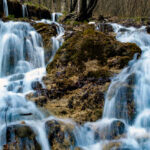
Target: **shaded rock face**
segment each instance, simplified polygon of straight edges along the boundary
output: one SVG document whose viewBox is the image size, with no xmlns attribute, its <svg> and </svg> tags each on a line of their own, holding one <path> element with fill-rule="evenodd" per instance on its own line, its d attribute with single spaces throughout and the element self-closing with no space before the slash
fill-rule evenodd
<svg viewBox="0 0 150 150">
<path fill-rule="evenodd" d="M 119 120 L 113 120 L 112 122 L 108 124 L 102 125 L 97 129 L 95 130 L 95 134 L 97 135 L 96 137 L 100 140 L 113 140 L 120 139 L 120 138 L 125 136 L 127 132 L 126 126 L 125 123 Z"/>
<path fill-rule="evenodd" d="M 43 41 L 45 53 L 45 60 L 46 64 L 47 64 L 50 58 L 51 54 L 52 47 L 52 43 L 51 39 L 52 37 L 57 35 L 57 26 L 54 24 L 51 25 L 43 23 L 35 23 L 37 24 L 33 24 L 33 26 L 36 30 L 37 32 L 41 34 Z"/>
<path fill-rule="evenodd" d="M 7 144 L 3 146 L 3 150 L 42 150 L 42 149 L 39 143 L 38 143 L 36 135 L 32 129 L 23 122 L 22 124 L 12 125 L 11 125 L 7 127 L 6 136 L 6 142 Z M 76 143 L 74 134 L 73 132 L 74 128 L 74 124 L 70 123 L 66 123 L 66 125 L 64 122 L 56 120 L 50 120 L 45 123 L 45 127 L 49 143 L 50 146 L 52 150 L 59 150 L 57 149 L 65 150 L 69 150 L 72 148 L 70 147 L 75 147 L 75 143 Z"/>
<path fill-rule="evenodd" d="M 44 19 L 49 19 L 51 18 L 51 14 L 49 10 L 45 8 L 41 8 L 33 5 L 34 6 L 30 5 L 27 5 L 28 13 L 28 17 L 36 17 L 40 19 L 46 18 Z M 23 16 L 22 11 L 22 4 L 18 1 L 8 0 L 8 5 L 9 15 L 14 15 L 15 18 L 18 18 Z M 0 3 L 0 16 L 1 18 L 4 14 L 3 7 L 3 1 L 1 0 Z"/>
<path fill-rule="evenodd" d="M 51 19 L 51 14 L 49 10 L 44 8 L 36 7 L 33 5 L 34 6 L 27 5 L 28 13 L 29 15 L 27 16 L 32 17 L 36 17 L 40 19 L 44 19 L 43 18 L 47 19 Z"/>
<path fill-rule="evenodd" d="M 48 139 L 52 149 L 55 150 L 61 149 L 64 150 L 68 149 L 68 150 L 73 146 L 75 146 L 75 138 L 73 134 L 73 132 L 74 126 L 71 124 L 66 124 L 60 121 L 54 120 L 50 120 L 52 121 L 47 121 L 45 127 L 46 127 Z"/>
<path fill-rule="evenodd" d="M 31 128 L 27 126 L 22 124 L 23 125 L 19 124 L 21 125 L 17 124 L 19 125 L 12 125 L 7 127 L 7 133 L 6 131 L 7 139 L 6 137 L 7 143 L 4 147 L 3 150 L 20 150 L 24 149 L 24 150 L 28 149 L 37 150 L 41 150 L 41 147 L 36 139 L 36 135 L 35 134 Z"/>
<path fill-rule="evenodd" d="M 98 30 L 102 32 L 107 33 L 114 32 L 112 25 L 105 23 L 102 23 L 98 24 Z"/>
<path fill-rule="evenodd" d="M 55 57 L 53 62 L 47 66 L 47 76 L 43 78 L 43 80 L 46 86 L 46 89 L 40 89 L 35 95 L 37 96 L 30 97 L 31 100 L 36 101 L 37 104 L 49 110 L 53 114 L 58 117 L 71 118 L 80 123 L 87 121 L 95 121 L 101 118 L 103 110 L 105 93 L 110 83 L 110 79 L 114 74 L 119 73 L 122 68 L 126 66 L 133 57 L 135 53 L 141 53 L 141 51 L 135 44 L 125 43 L 121 43 L 115 40 L 115 38 L 109 35 L 96 31 L 89 25 L 86 25 L 73 33 L 66 41 L 63 45 L 58 51 Z"/>
<path fill-rule="evenodd" d="M 109 137 L 109 139 L 114 139 L 126 133 L 126 128 L 124 123 L 118 120 L 114 120 L 116 121 L 113 121 L 110 127 L 111 131 Z"/>
<path fill-rule="evenodd" d="M 146 27 L 147 34 L 148 32 L 150 35 L 150 26 Z"/>
</svg>

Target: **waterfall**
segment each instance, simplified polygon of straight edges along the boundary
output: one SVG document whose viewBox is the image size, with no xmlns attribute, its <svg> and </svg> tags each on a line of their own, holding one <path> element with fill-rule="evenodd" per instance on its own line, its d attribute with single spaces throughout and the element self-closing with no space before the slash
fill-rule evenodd
<svg viewBox="0 0 150 150">
<path fill-rule="evenodd" d="M 20 125 L 22 121 L 28 126 L 31 127 L 37 136 L 37 139 L 43 150 L 50 150 L 50 147 L 45 129 L 45 122 L 51 119 L 46 119 L 44 114 L 38 109 L 34 103 L 26 99 L 26 94 L 27 94 L 33 91 L 32 86 L 34 82 L 38 82 L 43 85 L 41 81 L 43 76 L 45 75 L 46 69 L 45 65 L 43 45 L 41 36 L 38 34 L 30 24 L 22 22 L 9 22 L 3 23 L 5 22 L 0 21 L 0 48 L 1 52 L 0 59 L 0 93 L 1 91 L 0 98 L 0 104 L 1 102 L 0 109 L 0 150 L 6 142 L 6 125 L 8 127 L 14 125 Z M 57 37 L 52 38 L 53 45 L 52 50 L 52 54 L 50 60 L 52 60 L 57 50 L 61 45 L 63 41 L 64 30 L 63 27 L 54 20 L 52 21 L 47 20 L 43 20 L 39 22 L 49 23 L 50 24 L 55 23 L 57 27 Z M 55 18 L 59 16 L 60 14 L 55 13 Z"/>
<path fill-rule="evenodd" d="M 56 26 L 57 31 L 57 35 L 55 38 L 55 36 L 51 38 L 52 44 L 52 49 L 51 56 L 48 62 L 48 64 L 53 61 L 55 55 L 57 51 L 63 43 L 64 41 L 63 37 L 65 32 L 64 29 L 61 24 L 57 23 L 58 18 L 63 15 L 61 14 L 63 13 L 52 13 L 52 18 L 51 22 L 50 20 L 43 19 L 40 21 L 35 21 L 38 23 L 42 22 L 48 24 L 55 24 Z"/>
<path fill-rule="evenodd" d="M 26 5 L 22 5 L 22 13 L 23 17 L 28 17 L 28 10 Z"/>
<path fill-rule="evenodd" d="M 21 22 L 9 22 L 5 23 L 0 20 L 0 26 L 1 28 L 0 33 L 0 49 L 1 53 L 0 58 L 0 84 L 1 82 L 0 89 L 0 143 L 0 147 L 6 143 L 5 138 L 5 134 L 4 129 L 7 120 L 7 125 L 16 124 L 23 120 L 27 123 L 29 122 L 29 126 L 30 126 L 36 129 L 37 122 L 44 118 L 44 116 L 31 101 L 27 101 L 25 95 L 33 90 L 31 85 L 36 81 L 41 82 L 41 78 L 45 73 L 44 51 L 41 37 L 34 29 L 30 24 Z M 39 126 L 37 132 L 39 139 L 45 137 L 38 131 L 45 133 L 43 126 Z M 48 145 L 42 145 L 43 150 L 49 150 Z M 29 116 L 24 114 L 30 114 Z M 47 138 L 44 139 L 47 141 Z M 7 111 L 7 116 L 6 114 Z"/>
<path fill-rule="evenodd" d="M 77 141 L 79 146 L 86 150 L 92 150 L 90 149 L 99 150 L 103 150 L 106 144 L 113 143 L 117 143 L 117 142 L 121 144 L 119 148 L 123 149 L 136 150 L 149 150 L 150 148 L 150 89 L 150 65 L 149 67 L 150 61 L 150 35 L 146 32 L 145 27 L 140 27 L 142 28 L 137 29 L 133 27 L 128 28 L 117 24 L 111 24 L 113 27 L 117 35 L 116 37 L 118 41 L 126 43 L 127 42 L 136 43 L 140 47 L 142 51 L 142 56 L 138 59 L 136 53 L 132 61 L 131 60 L 126 68 L 124 68 L 122 72 L 113 78 L 106 94 L 104 110 L 103 114 L 103 118 L 94 123 L 86 123 L 82 128 L 78 128 L 75 132 Z M 123 134 L 127 135 L 117 139 L 111 139 L 115 131 L 115 136 L 118 135 Z M 131 110 L 135 112 L 131 118 L 129 111 L 129 106 L 135 107 Z M 95 131 L 100 135 L 96 138 L 92 135 L 94 135 Z M 90 133 L 90 136 L 86 136 Z"/>
<path fill-rule="evenodd" d="M 7 0 L 3 0 L 3 7 L 5 16 L 8 16 L 9 15 L 8 11 L 8 7 Z"/>
<path fill-rule="evenodd" d="M 52 22 L 53 22 L 57 23 L 55 22 L 59 20 L 58 19 L 61 15 L 62 17 L 62 13 L 52 13 L 51 18 L 52 18 Z"/>
<path fill-rule="evenodd" d="M 60 24 L 59 24 L 56 22 L 59 17 L 63 15 L 60 13 L 52 13 L 52 22 L 57 25 L 57 31 L 58 35 L 56 37 L 52 37 L 52 45 L 53 43 L 52 49 L 52 53 L 51 57 L 49 61 L 49 63 L 53 61 L 54 55 L 55 57 L 56 52 L 63 43 L 64 39 L 63 41 L 64 29 Z"/>
</svg>

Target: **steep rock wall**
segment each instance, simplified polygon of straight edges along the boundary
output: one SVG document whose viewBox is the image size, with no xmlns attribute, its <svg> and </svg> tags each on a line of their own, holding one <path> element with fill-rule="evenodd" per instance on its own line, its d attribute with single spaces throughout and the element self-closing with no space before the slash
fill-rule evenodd
<svg viewBox="0 0 150 150">
<path fill-rule="evenodd" d="M 51 17 L 51 15 L 50 11 L 46 8 L 41 8 L 34 5 L 31 5 L 27 4 L 28 13 L 28 17 L 34 17 L 41 18 L 50 19 Z M 19 2 L 21 1 L 13 0 L 8 0 L 8 5 L 9 15 L 14 15 L 15 18 L 18 18 L 23 16 L 22 11 L 22 3 Z M 0 0 L 0 17 L 1 19 L 4 15 L 3 4 L 3 0 Z"/>
</svg>

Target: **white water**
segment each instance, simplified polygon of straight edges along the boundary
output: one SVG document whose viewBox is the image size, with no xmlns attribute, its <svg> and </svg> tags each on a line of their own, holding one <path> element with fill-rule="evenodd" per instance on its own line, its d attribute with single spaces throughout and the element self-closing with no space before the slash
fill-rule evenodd
<svg viewBox="0 0 150 150">
<path fill-rule="evenodd" d="M 0 20 L 0 49 L 1 53 L 0 58 L 0 84 L 1 82 L 0 89 L 0 128 L 0 147 L 6 143 L 5 138 L 5 134 L 4 129 L 7 121 L 7 125 L 16 123 L 22 120 L 26 121 L 27 120 L 32 120 L 35 129 L 37 121 L 43 119 L 44 115 L 38 110 L 35 104 L 25 98 L 26 93 L 33 91 L 31 85 L 33 81 L 39 81 L 40 83 L 42 77 L 45 73 L 44 52 L 42 45 L 42 41 L 41 37 L 28 23 L 18 22 L 9 22 L 5 23 Z M 38 136 L 43 139 L 42 132 L 45 132 L 41 126 L 38 126 L 40 129 Z M 48 150 L 47 145 L 42 145 L 43 150 Z M 48 138 L 45 138 L 45 142 L 46 140 Z"/>
<path fill-rule="evenodd" d="M 28 17 L 28 11 L 27 6 L 23 4 L 22 7 L 22 13 L 23 17 Z"/>
<path fill-rule="evenodd" d="M 37 23 L 42 22 L 48 24 L 55 24 L 56 26 L 57 32 L 57 36 L 54 36 L 51 38 L 52 42 L 52 47 L 51 56 L 48 62 L 48 64 L 53 61 L 55 55 L 57 51 L 63 43 L 64 41 L 63 37 L 65 32 L 64 29 L 61 24 L 57 23 L 57 19 L 61 16 L 63 15 L 60 13 L 52 13 L 52 18 L 51 22 L 50 20 L 43 19 L 40 21 L 36 21 Z"/>
<path fill-rule="evenodd" d="M 51 15 L 52 19 L 52 22 L 57 22 L 60 16 L 62 16 L 62 13 L 52 13 L 52 17 Z"/>
<path fill-rule="evenodd" d="M 76 132 L 80 134 L 77 136 L 78 146 L 80 146 L 86 150 L 103 150 L 104 146 L 110 143 L 114 143 L 118 142 L 121 143 L 120 149 L 139 150 L 150 150 L 150 64 L 150 35 L 146 33 L 145 27 L 141 27 L 140 29 L 132 28 L 134 27 L 127 28 L 117 24 L 112 24 L 113 27 L 117 35 L 116 37 L 118 41 L 125 42 L 130 42 L 135 43 L 141 48 L 142 52 L 140 59 L 138 59 L 136 54 L 132 61 L 130 61 L 128 67 L 125 68 L 120 74 L 113 78 L 110 86 L 106 95 L 105 104 L 103 115 L 103 118 L 94 123 L 86 123 L 83 130 L 81 127 Z M 125 125 L 125 136 L 123 136 L 119 139 L 110 139 L 111 132 L 114 130 L 114 126 L 111 126 L 115 120 L 120 121 Z M 131 120 L 128 114 L 128 105 L 131 105 L 131 103 L 135 103 L 135 118 L 131 118 L 134 120 Z M 97 139 L 93 137 L 95 131 L 99 133 L 99 138 Z M 132 92 L 132 97 L 129 93 L 131 92 L 130 89 L 132 87 L 133 91 Z M 125 29 L 124 33 L 119 29 Z M 118 129 L 116 133 L 120 131 Z M 88 130 L 85 132 L 86 128 Z M 114 147 L 113 149 L 118 149 Z"/>
<path fill-rule="evenodd" d="M 52 53 L 51 58 L 48 63 L 52 62 L 56 53 L 59 48 L 63 43 L 64 42 L 63 38 L 64 32 L 65 32 L 63 27 L 61 27 L 63 26 L 57 23 L 57 19 L 61 16 L 63 15 L 60 13 L 52 13 L 52 23 L 56 24 L 58 27 L 57 26 L 57 31 L 58 35 L 56 37 L 52 37 L 52 45 L 53 43 L 52 48 Z"/>
<path fill-rule="evenodd" d="M 26 125 L 30 126 L 33 130 L 37 136 L 37 139 L 41 146 L 43 150 L 50 150 L 50 147 L 45 129 L 45 125 L 46 121 L 51 120 L 51 118 L 45 119 L 43 112 L 39 111 L 35 104 L 25 98 L 26 94 L 33 91 L 32 87 L 32 83 L 35 81 L 41 82 L 42 77 L 45 75 L 45 65 L 43 45 L 41 36 L 27 23 L 19 22 L 9 22 L 5 23 L 0 20 L 0 48 L 1 52 L 0 59 L 0 84 L 1 82 L 0 89 L 0 128 L 0 150 L 6 142 L 6 125 L 8 126 L 20 124 L 23 120 Z M 57 50 L 61 45 L 63 41 L 64 30 L 62 26 L 58 24 L 54 19 L 54 21 L 42 20 L 44 22 L 51 24 L 51 22 L 57 24 L 57 30 L 58 36 L 52 38 L 53 45 L 52 54 L 50 60 L 52 60 Z M 57 13 L 54 14 L 57 15 Z"/>
<path fill-rule="evenodd" d="M 5 16 L 8 16 L 9 15 L 8 8 L 7 0 L 3 0 L 3 7 Z"/>
</svg>

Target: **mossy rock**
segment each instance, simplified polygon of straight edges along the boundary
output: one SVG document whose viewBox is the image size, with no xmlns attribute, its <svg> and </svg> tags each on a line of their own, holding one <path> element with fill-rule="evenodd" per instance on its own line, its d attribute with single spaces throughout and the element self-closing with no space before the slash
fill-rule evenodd
<svg viewBox="0 0 150 150">
<path fill-rule="evenodd" d="M 51 146 L 53 150 L 57 150 L 59 149 L 66 150 L 64 149 L 70 150 L 70 147 L 75 145 L 75 138 L 73 132 L 74 126 L 71 124 L 66 124 L 60 121 L 54 120 L 49 120 L 51 121 L 47 121 L 45 127 L 46 127 L 48 139 Z"/>
<path fill-rule="evenodd" d="M 47 68 L 48 73 L 50 72 L 48 71 L 54 67 L 58 61 L 58 58 L 60 58 L 59 63 L 63 65 L 67 65 L 69 62 L 75 65 L 79 68 L 83 69 L 84 65 L 84 62 L 86 62 L 89 60 L 94 60 L 94 59 L 98 60 L 100 65 L 107 65 L 108 60 L 114 57 L 119 56 L 120 58 L 121 59 L 117 60 L 117 64 L 120 64 L 118 68 L 122 68 L 127 65 L 129 60 L 133 60 L 132 59 L 135 53 L 139 53 L 140 55 L 141 51 L 140 48 L 134 44 L 126 43 L 121 43 L 115 40 L 115 38 L 113 37 L 100 32 L 95 31 L 93 28 L 89 27 L 89 28 L 82 32 L 78 32 L 65 42 L 56 55 L 54 60 Z"/>
<path fill-rule="evenodd" d="M 115 149 L 113 150 L 117 149 L 115 150 L 119 149 L 120 145 L 121 147 L 121 143 L 119 142 L 111 142 L 109 143 L 104 145 L 102 150 L 110 150 Z"/>
<path fill-rule="evenodd" d="M 51 39 L 52 37 L 57 35 L 57 28 L 56 30 L 57 26 L 55 24 L 49 25 L 50 24 L 40 23 L 33 23 L 32 25 L 36 30 L 42 37 L 44 46 L 45 53 L 45 57 L 46 63 L 48 62 L 51 55 L 52 49 L 52 41 Z"/>
<path fill-rule="evenodd" d="M 46 69 L 47 71 L 47 75 L 46 80 L 44 80 L 46 87 L 49 89 L 48 94 L 48 99 L 47 103 L 44 107 L 48 108 L 50 112 L 54 115 L 65 118 L 72 118 L 76 121 L 80 123 L 84 123 L 86 121 L 95 121 L 101 118 L 104 106 L 104 101 L 105 93 L 109 86 L 112 77 L 116 74 L 120 72 L 122 68 L 126 66 L 130 60 L 132 60 L 135 53 L 141 53 L 140 48 L 134 44 L 130 43 L 121 43 L 117 41 L 114 37 L 101 32 L 97 31 L 91 26 L 87 25 L 81 26 L 79 25 L 70 38 L 65 41 L 62 47 L 58 50 L 52 63 L 48 64 Z M 133 112 L 135 108 L 134 102 L 129 89 L 128 90 L 128 102 L 129 106 L 128 111 L 130 117 L 129 120 L 133 119 L 135 115 Z M 131 76 L 128 82 L 131 84 L 135 84 L 131 82 L 133 81 Z M 123 105 L 118 103 L 117 100 L 118 105 L 121 109 Z M 120 86 L 116 86 L 115 89 Z"/>
<path fill-rule="evenodd" d="M 16 125 L 12 125 L 7 127 L 7 133 L 6 131 L 7 138 L 6 136 L 7 143 L 8 144 L 4 146 L 4 149 L 10 150 L 14 149 L 16 150 L 20 150 L 24 149 L 24 150 L 28 149 L 37 150 L 41 150 L 41 147 L 36 138 L 36 135 L 30 127 L 24 124 L 18 124 Z"/>
</svg>

